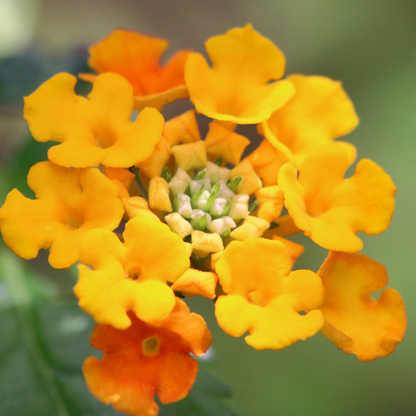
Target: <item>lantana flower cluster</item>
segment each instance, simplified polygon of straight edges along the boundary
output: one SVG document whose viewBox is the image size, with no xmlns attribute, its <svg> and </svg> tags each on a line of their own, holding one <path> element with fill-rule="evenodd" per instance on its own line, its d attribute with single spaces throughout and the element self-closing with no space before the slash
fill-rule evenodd
<svg viewBox="0 0 416 416">
<path fill-rule="evenodd" d="M 181 50 L 164 65 L 159 64 L 169 42 L 131 31 L 117 30 L 90 49 L 90 67 L 97 73 L 78 75 L 93 85 L 87 98 L 73 92 L 77 78 L 67 73 L 56 74 L 25 99 L 24 115 L 35 140 L 59 142 L 48 150 L 48 160 L 34 165 L 27 180 L 37 199 L 27 199 L 16 189 L 10 192 L 0 212 L 1 231 L 6 244 L 24 260 L 36 257 L 40 249 L 50 249 L 49 262 L 54 268 L 67 268 L 79 261 L 79 279 L 74 289 L 80 307 L 98 322 L 91 339 L 92 345 L 103 352 L 103 359 L 87 358 L 83 370 L 88 387 L 97 398 L 130 415 L 146 416 L 157 415 L 156 393 L 162 404 L 184 399 L 195 381 L 198 365 L 193 356 L 203 356 L 213 339 L 202 317 L 190 311 L 182 298 L 200 296 L 215 300 L 215 313 L 219 326 L 232 337 L 244 337 L 252 348 L 278 350 L 322 332 L 335 346 L 365 362 L 389 355 L 403 338 L 406 326 L 404 304 L 396 290 L 387 287 L 388 277 L 384 266 L 359 252 L 364 245 L 356 233 L 379 234 L 387 229 L 393 215 L 396 187 L 382 168 L 369 159 L 359 160 L 351 177 L 344 175 L 357 156 L 354 145 L 337 139 L 355 129 L 359 119 L 341 83 L 322 76 L 290 75 L 284 79 L 285 61 L 282 51 L 248 25 L 209 39 L 205 46 L 212 65 L 199 53 Z M 329 252 L 319 271 L 292 269 L 305 247 L 287 238 L 300 232 Z M 195 108 L 167 121 L 160 112 L 167 103 L 188 98 Z M 237 133 L 239 125 L 254 124 L 262 138 L 258 147 L 248 154 L 249 138 Z M 207 134 L 202 138 L 195 113 L 211 118 Z M 378 301 L 370 296 L 381 289 Z"/>
</svg>

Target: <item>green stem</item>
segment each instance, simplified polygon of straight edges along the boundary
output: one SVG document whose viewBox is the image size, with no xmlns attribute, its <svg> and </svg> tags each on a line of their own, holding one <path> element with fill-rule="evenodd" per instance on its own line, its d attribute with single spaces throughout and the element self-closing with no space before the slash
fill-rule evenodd
<svg viewBox="0 0 416 416">
<path fill-rule="evenodd" d="M 129 168 L 129 172 L 130 171 L 136 175 L 136 182 L 145 199 L 148 200 L 148 194 L 141 180 L 140 173 L 140 168 L 138 168 L 134 166 L 133 166 Z"/>
</svg>

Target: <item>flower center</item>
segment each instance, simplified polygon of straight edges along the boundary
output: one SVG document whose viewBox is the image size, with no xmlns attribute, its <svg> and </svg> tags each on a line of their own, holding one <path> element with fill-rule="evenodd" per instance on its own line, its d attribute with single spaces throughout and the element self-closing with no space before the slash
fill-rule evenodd
<svg viewBox="0 0 416 416">
<path fill-rule="evenodd" d="M 113 132 L 104 129 L 96 133 L 95 136 L 96 143 L 99 148 L 106 149 L 111 147 L 115 144 L 116 140 L 116 138 Z"/>
<path fill-rule="evenodd" d="M 159 340 L 157 337 L 153 336 L 147 338 L 142 341 L 142 351 L 144 355 L 149 356 L 153 356 L 157 354 L 159 349 Z"/>
<path fill-rule="evenodd" d="M 141 278 L 142 270 L 142 269 L 139 265 L 135 265 L 135 266 L 128 268 L 127 269 L 125 273 L 125 277 L 130 280 L 139 282 Z"/>
<path fill-rule="evenodd" d="M 83 223 L 83 221 L 82 219 L 75 216 L 68 216 L 64 221 L 64 225 L 68 228 L 72 230 L 76 230 L 82 227 Z"/>
<path fill-rule="evenodd" d="M 172 204 L 173 212 L 180 214 L 183 220 L 178 222 L 177 216 L 170 214 L 164 218 L 172 230 L 180 234 L 176 228 L 181 227 L 187 227 L 192 230 L 218 234 L 223 238 L 227 237 L 233 229 L 237 227 L 241 221 L 248 217 L 255 207 L 249 205 L 249 195 L 234 193 L 242 177 L 229 181 L 231 170 L 208 161 L 207 167 L 195 174 L 193 179 L 184 171 L 179 168 L 176 174 L 169 182 L 169 186 L 172 196 Z M 192 226 L 184 225 L 184 221 L 188 222 Z"/>
<path fill-rule="evenodd" d="M 247 297 L 248 303 L 262 307 L 264 307 L 266 304 L 266 300 L 263 295 L 260 291 L 253 291 L 249 293 L 248 293 Z"/>
</svg>

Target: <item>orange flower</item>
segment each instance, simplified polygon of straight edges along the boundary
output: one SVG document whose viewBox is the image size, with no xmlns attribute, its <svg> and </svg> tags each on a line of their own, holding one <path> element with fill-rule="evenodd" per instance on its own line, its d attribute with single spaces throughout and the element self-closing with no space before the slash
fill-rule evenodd
<svg viewBox="0 0 416 416">
<path fill-rule="evenodd" d="M 112 72 L 120 74 L 129 81 L 133 88 L 136 109 L 142 109 L 147 106 L 156 108 L 160 110 L 165 105 L 175 100 L 186 98 L 189 96 L 184 79 L 184 65 L 190 51 L 182 51 L 174 55 L 172 59 L 164 66 L 160 66 L 160 59 L 170 44 L 163 39 L 147 36 L 137 32 L 119 29 L 114 31 L 107 37 L 89 49 L 90 53 L 89 66 L 99 73 Z M 96 76 L 91 74 L 80 74 L 80 78 L 88 81 L 95 82 Z"/>
<path fill-rule="evenodd" d="M 326 324 L 322 331 L 338 348 L 343 349 L 345 353 L 354 353 L 360 361 L 369 361 L 389 355 L 403 339 L 406 328 L 406 320 L 404 304 L 398 292 L 392 288 L 384 289 L 377 301 L 370 296 L 375 292 L 381 290 L 388 284 L 388 277 L 384 266 L 362 254 L 355 254 L 336 252 L 331 252 L 317 273 L 321 277 L 325 290 L 324 304 L 321 308 Z"/>
<path fill-rule="evenodd" d="M 108 324 L 120 329 L 126 329 L 131 323 L 126 311 L 133 309 L 138 318 L 146 322 L 155 322 L 166 318 L 171 312 L 175 304 L 175 297 L 172 289 L 166 283 L 173 282 L 178 278 L 189 268 L 190 262 L 182 239 L 170 230 L 166 224 L 144 217 L 135 217 L 127 222 L 123 236 L 123 244 L 115 234 L 104 230 L 94 230 L 84 236 L 80 252 L 80 261 L 86 265 L 79 265 L 79 280 L 74 290 L 78 298 L 80 307 L 92 315 L 98 323 Z"/>
<path fill-rule="evenodd" d="M 340 136 L 347 134 L 357 126 L 358 119 L 353 106 L 343 89 L 341 83 L 324 77 L 314 76 L 292 75 L 287 78 L 295 85 L 296 93 L 288 103 L 278 110 L 266 121 L 262 123 L 261 128 L 269 142 L 285 156 L 286 160 L 292 163 L 297 167 L 311 151 L 322 145 L 330 142 Z M 350 164 L 355 159 L 355 147 L 348 143 L 338 142 L 343 144 L 348 153 Z"/>
<path fill-rule="evenodd" d="M 243 242 L 232 241 L 226 248 L 215 266 L 222 288 L 227 295 L 218 297 L 215 312 L 220 327 L 231 336 L 239 337 L 248 331 L 250 335 L 245 338 L 246 342 L 255 349 L 271 349 L 276 350 L 284 348 L 298 341 L 312 336 L 322 328 L 323 322 L 322 314 L 318 309 L 323 299 L 323 288 L 319 278 L 315 273 L 307 270 L 299 270 L 291 272 L 292 260 L 282 242 L 263 239 L 248 239 Z M 299 315 L 301 311 L 307 312 L 306 315 Z"/>
<path fill-rule="evenodd" d="M 223 162 L 238 165 L 245 148 L 250 144 L 250 140 L 241 135 L 235 133 L 229 130 L 217 123 L 213 122 L 209 126 L 209 130 L 204 142 L 207 153 L 211 161 L 216 161 L 219 157 L 223 157 Z"/>
<path fill-rule="evenodd" d="M 128 312 L 133 324 L 127 330 L 119 330 L 107 325 L 96 325 L 91 338 L 92 347 L 103 351 L 103 357 L 101 361 L 94 357 L 89 357 L 85 362 L 83 368 L 85 379 L 90 390 L 101 401 L 113 405 L 115 409 L 132 416 L 154 416 L 158 414 L 158 407 L 154 400 L 155 393 L 163 404 L 178 401 L 186 396 L 194 383 L 198 369 L 198 363 L 189 355 L 192 353 L 199 356 L 205 353 L 213 339 L 200 315 L 191 313 L 183 301 L 176 299 L 176 305 L 171 315 L 158 326 L 152 326 L 137 319 L 133 312 Z"/>
<path fill-rule="evenodd" d="M 279 79 L 283 76 L 285 64 L 284 56 L 269 40 L 263 37 L 253 29 L 250 24 L 243 28 L 236 28 L 229 31 L 224 35 L 211 38 L 206 43 L 206 50 L 213 64 L 212 70 L 208 65 L 202 55 L 196 53 L 190 54 L 186 62 L 185 73 L 186 84 L 189 90 L 190 98 L 198 112 L 218 120 L 229 121 L 240 124 L 254 124 L 267 120 L 273 112 L 282 107 L 293 96 L 295 91 L 292 83 L 286 80 L 270 83 Z"/>
<path fill-rule="evenodd" d="M 96 168 L 78 169 L 67 169 L 48 162 L 41 162 L 32 167 L 28 176 L 29 187 L 35 192 L 37 200 L 33 200 L 26 198 L 16 189 L 10 192 L 4 205 L 0 210 L 0 228 L 5 242 L 16 254 L 25 259 L 35 258 L 41 248 L 50 248 L 49 263 L 56 268 L 67 268 L 79 260 L 79 250 L 81 239 L 88 230 L 99 228 L 104 229 L 109 232 L 118 226 L 124 213 L 122 204 L 118 197 L 117 187 Z"/>
<path fill-rule="evenodd" d="M 130 167 L 149 158 L 161 138 L 164 121 L 162 116 L 157 110 L 149 108 L 143 110 L 134 122 L 130 121 L 133 109 L 133 94 L 131 85 L 120 75 L 109 73 L 98 76 L 88 99 L 75 95 L 74 88 L 77 79 L 68 73 L 61 73 L 53 77 L 42 85 L 31 95 L 25 98 L 25 109 L 24 114 L 34 138 L 39 142 L 56 141 L 62 143 L 49 149 L 48 156 L 51 161 L 64 167 L 85 167 L 103 165 L 111 167 Z"/>
<path fill-rule="evenodd" d="M 349 165 L 347 153 L 341 145 L 332 143 L 322 146 L 307 157 L 302 163 L 299 169 L 299 176 L 294 166 L 289 163 L 282 166 L 279 172 L 278 181 L 285 198 L 285 205 L 296 226 L 300 229 L 316 243 L 325 248 L 336 251 L 355 252 L 361 250 L 362 242 L 355 234 L 360 231 L 370 235 L 382 233 L 389 225 L 394 209 L 394 197 L 396 189 L 390 178 L 378 165 L 367 159 L 361 160 L 357 165 L 354 176 L 348 179 L 342 179 Z"/>
<path fill-rule="evenodd" d="M 280 168 L 287 160 L 283 153 L 277 149 L 268 141 L 264 139 L 258 148 L 253 151 L 245 160 L 249 161 L 257 175 L 262 179 L 263 186 L 272 186 L 277 184 L 278 173 Z"/>
</svg>

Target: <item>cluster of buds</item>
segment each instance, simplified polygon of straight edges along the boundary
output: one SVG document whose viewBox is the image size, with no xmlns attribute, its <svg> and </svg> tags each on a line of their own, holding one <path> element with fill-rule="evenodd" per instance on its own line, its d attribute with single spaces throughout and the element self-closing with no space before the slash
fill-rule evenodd
<svg viewBox="0 0 416 416">
<path fill-rule="evenodd" d="M 335 346 L 365 362 L 389 355 L 403 338 L 406 326 L 405 310 L 401 297 L 394 289 L 384 289 L 377 301 L 370 296 L 389 284 L 385 267 L 359 252 L 363 245 L 356 233 L 380 234 L 388 227 L 393 214 L 395 188 L 389 176 L 372 160 L 360 160 L 352 177 L 343 176 L 356 157 L 354 145 L 335 139 L 350 132 L 359 122 L 353 106 L 340 83 L 321 76 L 292 75 L 283 80 L 285 57 L 274 44 L 247 25 L 208 40 L 205 47 L 213 64 L 211 68 L 202 55 L 189 51 L 178 52 L 164 67 L 158 61 L 168 46 L 167 41 L 120 29 L 90 48 L 90 67 L 98 73 L 78 75 L 94 85 L 87 98 L 75 94 L 76 77 L 66 73 L 55 75 L 25 100 L 25 117 L 36 141 L 52 141 L 60 143 L 48 149 L 48 160 L 31 167 L 27 182 L 36 195 L 34 200 L 26 198 L 16 189 L 10 192 L 0 212 L 0 227 L 5 243 L 19 256 L 27 260 L 36 257 L 40 249 L 50 249 L 49 262 L 54 268 L 67 268 L 79 261 L 79 279 L 74 289 L 81 308 L 98 322 L 91 339 L 93 347 L 104 351 L 102 361 L 90 356 L 82 367 L 89 389 L 99 399 L 130 415 L 149 416 L 158 414 L 155 393 L 163 404 L 180 400 L 190 392 L 199 366 L 192 356 L 204 355 L 213 340 L 202 317 L 190 312 L 183 298 L 202 295 L 215 301 L 215 313 L 219 326 L 230 336 L 240 337 L 247 333 L 245 340 L 252 348 L 278 350 L 322 332 Z M 287 238 L 301 232 L 330 253 L 318 271 L 291 269 L 305 248 Z M 170 102 L 189 98 L 195 108 L 166 122 L 160 112 Z M 259 146 L 249 154 L 246 150 L 251 140 L 238 133 L 238 125 L 254 124 L 262 138 Z M 206 137 L 201 138 L 195 112 L 212 119 Z"/>
</svg>

